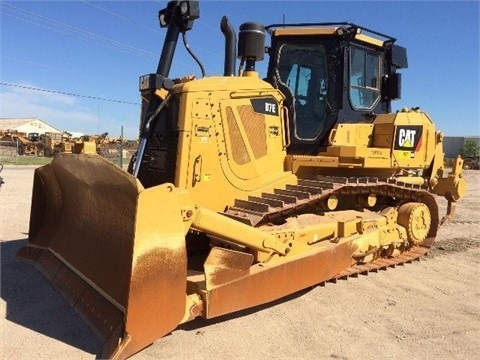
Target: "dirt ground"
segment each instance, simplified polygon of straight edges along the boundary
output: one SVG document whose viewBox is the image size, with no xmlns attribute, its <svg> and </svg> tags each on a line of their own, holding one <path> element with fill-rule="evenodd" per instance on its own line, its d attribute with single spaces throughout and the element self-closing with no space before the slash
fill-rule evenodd
<svg viewBox="0 0 480 360">
<path fill-rule="evenodd" d="M 474 359 L 480 351 L 480 171 L 467 170 L 468 194 L 459 203 L 455 220 L 440 230 L 437 242 L 428 256 L 411 264 L 309 289 L 272 304 L 214 320 L 197 320 L 184 324 L 131 359 L 265 359 L 413 359 Z M 6 167 L 2 173 L 5 183 L 0 192 L 1 287 L 0 308 L 0 358 L 8 359 L 94 359 L 101 350 L 101 343 L 81 319 L 63 300 L 33 266 L 16 261 L 14 257 L 19 248 L 26 243 L 33 176 L 33 168 L 21 167 Z M 441 214 L 445 212 L 445 201 L 439 198 Z"/>
</svg>

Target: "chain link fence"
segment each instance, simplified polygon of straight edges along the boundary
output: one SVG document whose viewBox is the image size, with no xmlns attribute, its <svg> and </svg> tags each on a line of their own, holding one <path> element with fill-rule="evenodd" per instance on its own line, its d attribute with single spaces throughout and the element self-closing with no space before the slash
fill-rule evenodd
<svg viewBox="0 0 480 360">
<path fill-rule="evenodd" d="M 127 168 L 131 158 L 135 153 L 137 149 L 136 147 L 126 147 L 120 144 L 111 144 L 104 146 L 100 146 L 98 149 L 98 154 L 105 158 L 111 162 L 116 164 L 125 170 Z"/>
<path fill-rule="evenodd" d="M 0 163 L 14 163 L 14 164 L 18 163 L 19 143 L 14 141 L 0 141 Z"/>
<path fill-rule="evenodd" d="M 42 165 L 50 162 L 52 158 L 32 155 L 19 155 L 21 143 L 13 141 L 0 141 L 0 163 L 7 164 L 17 164 Z M 115 164 L 125 169 L 126 169 L 131 158 L 135 153 L 137 149 L 137 146 L 118 144 L 100 145 L 97 150 L 98 154 Z"/>
</svg>

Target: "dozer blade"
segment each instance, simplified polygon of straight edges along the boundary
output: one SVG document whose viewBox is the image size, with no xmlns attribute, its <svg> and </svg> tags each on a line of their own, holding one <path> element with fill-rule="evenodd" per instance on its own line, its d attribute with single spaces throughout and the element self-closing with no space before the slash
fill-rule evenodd
<svg viewBox="0 0 480 360">
<path fill-rule="evenodd" d="M 180 323 L 185 311 L 187 264 L 184 227 L 177 198 L 171 185 L 163 185 L 144 190 L 134 177 L 97 155 L 58 154 L 50 164 L 35 170 L 29 236 L 29 244 L 20 250 L 17 257 L 34 263 L 53 285 L 96 331 L 104 341 L 103 358 L 123 359 L 132 355 L 171 331 Z"/>
</svg>

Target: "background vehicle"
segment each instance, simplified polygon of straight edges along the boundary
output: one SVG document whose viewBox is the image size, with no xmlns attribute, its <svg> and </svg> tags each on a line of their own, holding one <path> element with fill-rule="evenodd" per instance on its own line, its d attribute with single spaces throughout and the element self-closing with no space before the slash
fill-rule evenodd
<svg viewBox="0 0 480 360">
<path fill-rule="evenodd" d="M 220 23 L 226 39 L 224 76 L 174 79 L 168 78 L 178 37 L 191 29 L 199 14 L 198 1 L 171 1 L 159 14 L 161 25 L 169 26 L 156 73 L 140 77 L 142 104 L 139 150 L 130 167 L 130 175 L 97 155 L 58 154 L 50 164 L 35 171 L 28 247 L 22 248 L 17 256 L 35 263 L 72 306 L 76 308 L 105 340 L 103 357 L 127 358 L 183 323 L 199 316 L 210 318 L 262 304 L 325 281 L 408 262 L 425 254 L 433 243 L 441 221 L 434 195 L 445 196 L 449 202 L 448 219 L 467 188 L 461 172 L 462 161 L 459 157 L 448 175 L 443 167 L 442 136 L 428 116 L 418 108 L 391 113 L 391 101 L 400 97 L 400 75 L 397 71 L 407 66 L 406 49 L 396 45 L 394 38 L 351 23 L 331 23 L 264 26 L 255 22 L 240 25 L 238 47 L 241 75 L 236 77 L 236 33 L 225 16 Z M 269 69 L 264 81 L 255 70 L 255 63 L 265 56 L 265 33 L 270 34 Z"/>
<path fill-rule="evenodd" d="M 69 140 L 65 140 L 62 133 L 55 133 L 47 132 L 44 134 L 40 135 L 39 139 L 43 146 L 43 155 L 46 157 L 51 157 L 61 152 L 66 153 L 72 153 L 72 144 Z"/>
<path fill-rule="evenodd" d="M 6 130 L 4 131 L 0 131 L 0 141 L 9 142 L 14 146 L 16 146 L 18 155 L 36 155 L 41 152 L 42 148 L 41 142 L 39 142 L 39 133 L 28 133 L 19 132 L 15 130 Z"/>
</svg>

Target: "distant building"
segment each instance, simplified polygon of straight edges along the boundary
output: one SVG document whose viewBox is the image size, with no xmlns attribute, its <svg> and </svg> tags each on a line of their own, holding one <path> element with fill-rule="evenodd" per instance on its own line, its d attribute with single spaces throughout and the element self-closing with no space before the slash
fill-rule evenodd
<svg viewBox="0 0 480 360">
<path fill-rule="evenodd" d="M 55 132 L 60 133 L 64 132 L 56 128 L 37 118 L 0 118 L 0 130 L 7 130 L 20 132 L 25 133 L 36 133 L 43 134 L 47 132 Z"/>
<path fill-rule="evenodd" d="M 85 135 L 83 132 L 77 132 L 69 131 L 64 132 L 68 134 L 69 134 L 72 139 L 79 138 Z"/>
<path fill-rule="evenodd" d="M 480 136 L 444 136 L 443 142 L 444 156 L 446 158 L 454 158 L 459 155 L 466 141 L 471 140 L 475 142 L 480 145 Z"/>
</svg>

